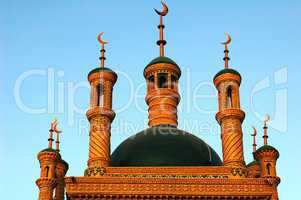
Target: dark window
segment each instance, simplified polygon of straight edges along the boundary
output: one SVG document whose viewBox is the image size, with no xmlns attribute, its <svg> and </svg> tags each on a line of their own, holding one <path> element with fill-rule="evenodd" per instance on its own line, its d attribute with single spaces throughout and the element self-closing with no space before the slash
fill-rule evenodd
<svg viewBox="0 0 301 200">
<path fill-rule="evenodd" d="M 267 174 L 270 175 L 271 175 L 271 164 L 269 162 L 266 166 L 267 170 Z"/>
<path fill-rule="evenodd" d="M 233 104 L 232 93 L 232 89 L 230 86 L 227 90 L 227 108 L 232 108 Z"/>
<path fill-rule="evenodd" d="M 166 88 L 168 87 L 168 83 L 167 78 L 168 77 L 167 73 L 159 73 L 158 76 L 158 88 Z"/>
<path fill-rule="evenodd" d="M 49 166 L 46 166 L 45 169 L 45 176 L 48 177 L 49 175 Z"/>
<path fill-rule="evenodd" d="M 102 84 L 98 84 L 100 85 L 97 85 L 97 106 L 103 106 L 103 93 L 104 93 L 103 89 L 103 85 Z"/>
</svg>

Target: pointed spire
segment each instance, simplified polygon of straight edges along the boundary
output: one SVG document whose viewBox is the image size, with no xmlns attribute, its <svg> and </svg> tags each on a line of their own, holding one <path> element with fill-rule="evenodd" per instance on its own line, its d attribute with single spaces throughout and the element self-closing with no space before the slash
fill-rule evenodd
<svg viewBox="0 0 301 200">
<path fill-rule="evenodd" d="M 49 132 L 48 147 L 50 149 L 52 149 L 52 145 L 54 140 L 53 137 L 54 128 L 56 121 L 56 119 L 54 119 L 53 121 L 52 119 L 51 126 Z"/>
<path fill-rule="evenodd" d="M 60 152 L 58 151 L 60 151 L 59 142 L 60 144 L 59 139 L 59 135 L 62 131 L 59 130 L 57 126 L 58 126 L 58 121 L 56 118 L 54 121 L 53 130 L 56 134 L 56 151 Z"/>
<path fill-rule="evenodd" d="M 168 11 L 168 6 L 167 8 L 166 2 L 165 4 L 162 0 L 161 2 L 163 6 L 163 10 L 161 11 L 156 10 L 158 9 L 154 9 L 156 13 L 160 16 L 160 25 L 158 25 L 159 31 L 160 35 L 159 33 L 159 38 L 161 38 L 157 41 L 157 45 L 160 46 L 160 56 L 164 56 L 164 46 L 165 46 L 167 42 L 164 39 L 164 31 L 163 31 L 165 27 L 163 23 L 163 17 L 167 15 Z"/>
<path fill-rule="evenodd" d="M 263 137 L 264 141 L 264 145 L 265 145 L 269 144 L 267 142 L 268 137 L 267 132 L 268 127 L 267 124 L 270 120 L 270 116 L 268 114 L 265 116 L 263 130 L 264 128 L 264 136 Z"/>
<path fill-rule="evenodd" d="M 223 59 L 225 63 L 224 64 L 225 69 L 229 68 L 229 64 L 228 64 L 230 59 L 228 55 L 229 52 L 228 47 L 228 46 L 231 42 L 231 38 L 229 34 L 227 33 L 225 33 L 226 37 L 227 37 L 227 41 L 225 42 L 220 43 L 223 44 L 225 49 L 224 52 L 225 55 Z"/>
<path fill-rule="evenodd" d="M 256 139 L 257 133 L 257 131 L 255 127 L 253 125 L 252 129 L 253 127 L 253 134 L 250 135 L 253 137 L 253 153 L 255 153 L 257 149 Z"/>
<path fill-rule="evenodd" d="M 101 51 L 101 57 L 99 57 L 100 61 L 101 61 L 100 66 L 102 69 L 105 65 L 105 59 L 106 61 L 105 54 L 105 44 L 109 43 L 107 42 L 102 40 L 101 35 L 102 37 L 103 33 L 102 31 L 98 36 L 97 38 L 99 43 L 101 44 L 101 48 L 100 53 Z"/>
</svg>

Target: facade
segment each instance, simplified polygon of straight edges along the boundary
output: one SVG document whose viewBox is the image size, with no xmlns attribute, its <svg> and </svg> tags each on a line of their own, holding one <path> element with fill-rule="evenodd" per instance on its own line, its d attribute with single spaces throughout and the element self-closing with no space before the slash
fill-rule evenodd
<svg viewBox="0 0 301 200">
<path fill-rule="evenodd" d="M 50 132 L 48 148 L 43 150 L 38 154 L 41 170 L 40 178 L 35 182 L 39 188 L 39 200 L 86 200 L 115 199 L 189 199 L 232 200 L 236 199 L 247 200 L 278 200 L 277 187 L 281 181 L 276 172 L 276 163 L 280 153 L 267 143 L 267 119 L 264 124 L 264 145 L 257 149 L 256 140 L 257 131 L 254 127 L 253 162 L 246 164 L 244 158 L 242 125 L 245 115 L 240 106 L 240 100 L 239 91 L 242 78 L 239 72 L 229 67 L 228 47 L 232 38 L 227 34 L 227 41 L 223 44 L 225 48 L 225 67 L 214 76 L 213 81 L 218 92 L 218 110 L 216 114 L 216 119 L 221 128 L 222 158 L 206 143 L 198 137 L 177 128 L 177 106 L 180 101 L 180 95 L 178 91 L 178 84 L 181 74 L 181 69 L 174 61 L 164 55 L 164 45 L 165 47 L 163 17 L 167 15 L 168 11 L 167 5 L 163 3 L 163 11 L 155 10 L 160 17 L 160 38 L 157 43 L 160 47 L 160 56 L 151 61 L 145 68 L 143 73 L 147 83 L 146 102 L 148 106 L 148 128 L 121 143 L 113 153 L 110 152 L 111 125 L 115 116 L 112 106 L 113 88 L 118 78 L 116 73 L 111 69 L 105 67 L 105 47 L 106 42 L 101 39 L 102 33 L 97 37 L 101 45 L 101 65 L 89 73 L 88 78 L 91 88 L 90 106 L 86 114 L 90 124 L 89 156 L 84 176 L 66 176 L 68 169 L 68 164 L 63 160 L 59 150 L 59 131 L 57 127 L 57 121 L 52 122 Z M 56 134 L 56 148 L 52 148 L 53 134 Z"/>
</svg>

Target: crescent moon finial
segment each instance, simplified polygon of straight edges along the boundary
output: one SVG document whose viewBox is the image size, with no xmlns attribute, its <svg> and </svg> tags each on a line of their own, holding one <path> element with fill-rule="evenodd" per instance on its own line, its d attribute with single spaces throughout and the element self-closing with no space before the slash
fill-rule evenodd
<svg viewBox="0 0 301 200">
<path fill-rule="evenodd" d="M 227 45 L 231 43 L 231 36 L 226 32 L 225 34 L 227 38 L 227 41 L 225 42 L 223 42 L 220 44 Z"/>
<path fill-rule="evenodd" d="M 154 9 L 157 14 L 161 16 L 166 16 L 169 10 L 167 4 L 165 2 L 161 1 L 161 2 L 163 6 L 163 8 L 161 12 L 156 9 Z"/>
<path fill-rule="evenodd" d="M 105 63 L 104 63 L 106 58 L 105 57 L 105 50 L 104 48 L 105 44 L 109 43 L 107 42 L 102 40 L 102 36 L 104 32 L 103 32 L 99 33 L 99 34 L 97 38 L 98 42 L 100 43 L 102 47 L 101 48 L 101 52 L 100 50 L 101 54 L 101 57 L 99 58 L 101 61 L 100 66 L 103 67 L 104 67 Z"/>
<path fill-rule="evenodd" d="M 104 32 L 101 32 L 98 36 L 97 38 L 99 43 L 102 45 L 104 45 L 108 43 L 108 42 L 102 40 L 102 38 L 101 38 Z"/>
<path fill-rule="evenodd" d="M 264 120 L 265 127 L 267 124 L 270 120 L 270 115 L 266 114 Z"/>
<path fill-rule="evenodd" d="M 266 113 L 264 120 L 264 128 L 263 126 L 264 132 L 264 137 L 263 135 L 264 141 L 264 145 L 267 145 L 268 141 L 267 143 L 268 135 L 267 131 L 268 127 L 267 124 L 270 120 L 271 119 L 269 115 L 267 114 Z"/>
</svg>

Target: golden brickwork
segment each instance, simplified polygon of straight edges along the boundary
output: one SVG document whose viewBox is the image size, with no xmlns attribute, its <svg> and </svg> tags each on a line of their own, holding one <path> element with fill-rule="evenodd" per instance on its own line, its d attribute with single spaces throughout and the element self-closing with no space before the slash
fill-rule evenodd
<svg viewBox="0 0 301 200">
<path fill-rule="evenodd" d="M 99 114 L 93 114 L 93 117 L 91 117 L 90 124 L 90 135 L 89 156 L 88 166 L 107 166 L 108 164 L 110 153 L 110 129 L 111 117 L 115 115 L 114 114 L 109 112 L 109 110 L 107 111 L 103 111 L 105 110 L 97 108 L 94 111 Z M 92 115 L 90 111 L 87 115 L 90 119 L 90 114 Z"/>
<path fill-rule="evenodd" d="M 134 199 L 138 197 L 143 198 L 146 194 L 152 199 L 160 199 L 158 196 L 164 197 L 168 199 L 172 198 L 184 198 L 209 199 L 209 197 L 216 199 L 220 199 L 224 198 L 229 199 L 240 197 L 240 199 L 258 199 L 265 197 L 265 199 L 270 199 L 277 200 L 274 198 L 275 194 L 273 185 L 268 184 L 268 180 L 262 179 L 257 179 L 247 178 L 242 179 L 200 178 L 163 177 L 158 176 L 154 178 L 152 177 L 120 177 L 105 176 L 98 178 L 71 177 L 66 179 L 67 187 L 67 193 L 72 200 L 89 196 L 93 199 L 98 199 L 101 195 L 103 199 L 109 199 L 110 194 L 118 199 L 123 199 L 124 195 L 128 196 L 128 199 Z"/>
<path fill-rule="evenodd" d="M 104 167 L 108 166 L 110 159 L 110 147 L 111 127 L 111 123 L 114 119 L 115 115 L 114 111 L 112 109 L 112 93 L 113 87 L 117 79 L 117 75 L 113 72 L 107 71 L 101 69 L 97 72 L 91 73 L 88 77 L 91 87 L 90 108 L 86 114 L 88 119 L 90 123 L 90 131 L 89 150 L 88 171 L 96 167 Z M 102 91 L 98 91 L 99 88 Z"/>
<path fill-rule="evenodd" d="M 221 70 L 214 78 L 214 83 L 218 91 L 218 111 L 215 116 L 221 128 L 223 163 L 221 164 L 219 157 L 215 161 L 214 154 L 205 155 L 202 149 L 197 156 L 206 157 L 199 162 L 206 160 L 204 166 L 197 166 L 202 163 L 197 163 L 193 166 L 177 166 L 165 167 L 160 165 L 146 168 L 143 164 L 139 167 L 130 167 L 131 158 L 127 159 L 118 167 L 110 166 L 110 151 L 111 125 L 115 116 L 112 106 L 113 87 L 117 79 L 117 74 L 108 68 L 104 67 L 105 55 L 104 45 L 107 43 L 101 39 L 102 33 L 97 37 L 102 46 L 101 53 L 101 67 L 93 70 L 89 73 L 88 78 L 91 88 L 89 109 L 86 114 L 90 124 L 89 139 L 89 153 L 88 166 L 83 177 L 65 177 L 69 165 L 63 161 L 58 151 L 52 149 L 52 130 L 50 130 L 51 136 L 49 140 L 50 148 L 37 154 L 41 168 L 40 178 L 36 182 L 40 191 L 38 200 L 64 200 L 65 192 L 68 200 L 111 200 L 116 199 L 129 200 L 154 199 L 177 200 L 181 199 L 218 200 L 279 200 L 277 189 L 280 180 L 276 172 L 276 163 L 280 153 L 273 147 L 267 145 L 267 128 L 265 120 L 264 146 L 256 150 L 255 133 L 253 148 L 254 161 L 246 166 L 244 160 L 242 124 L 246 114 L 241 110 L 239 89 L 241 82 L 241 75 L 236 71 L 229 68 L 229 51 L 228 46 L 232 39 L 227 33 L 227 41 L 222 43 L 225 47 L 224 53 L 225 69 Z M 180 95 L 178 89 L 178 81 L 181 75 L 180 69 L 175 62 L 164 56 L 164 46 L 166 42 L 163 36 L 163 18 L 168 12 L 168 7 L 163 1 L 163 12 L 156 10 L 160 17 L 160 39 L 157 43 L 160 47 L 160 56 L 152 61 L 144 70 L 144 74 L 147 84 L 147 93 L 145 99 L 148 106 L 149 119 L 148 126 L 166 125 L 177 126 L 177 107 L 180 101 Z M 190 149 L 177 148 L 177 144 L 171 147 L 175 149 L 175 154 L 185 150 L 190 153 Z M 210 146 L 204 142 L 205 149 Z M 140 153 L 138 148 L 133 154 Z M 169 148 L 167 140 L 165 148 Z M 194 140 L 187 146 L 194 144 Z M 164 147 L 161 154 L 165 154 Z M 150 151 L 149 155 L 155 155 Z M 111 163 L 115 163 L 113 158 Z"/>
<path fill-rule="evenodd" d="M 149 66 L 144 70 L 144 75 L 147 81 L 147 94 L 145 98 L 146 102 L 148 106 L 149 117 L 149 121 L 148 123 L 150 127 L 153 126 L 160 125 L 164 124 L 178 126 L 177 115 L 177 107 L 180 100 L 180 96 L 178 92 L 178 80 L 180 76 L 180 72 L 177 66 L 167 63 L 158 63 Z M 160 74 L 164 74 L 165 83 L 160 83 Z M 153 77 L 153 81 L 150 81 L 151 77 Z"/>
<path fill-rule="evenodd" d="M 51 149 L 46 149 L 38 154 L 38 160 L 40 161 L 40 165 L 41 171 L 40 177 L 36 182 L 36 183 L 40 190 L 39 195 L 39 200 L 53 200 L 53 196 L 55 196 L 55 200 L 64 200 L 65 191 L 65 187 L 64 178 L 66 173 L 68 169 L 68 167 L 67 163 L 63 163 L 60 156 L 59 152 Z M 55 189 L 55 193 L 54 195 L 54 191 Z"/>
<path fill-rule="evenodd" d="M 225 73 L 218 76 L 214 79 L 214 83 L 218 91 L 219 111 L 216 115 L 217 120 L 221 126 L 222 149 L 223 151 L 223 161 L 224 165 L 229 166 L 233 166 L 244 167 L 245 165 L 243 153 L 243 135 L 241 125 L 243 121 L 245 116 L 244 112 L 240 109 L 239 90 L 239 86 L 241 82 L 240 76 L 236 74 L 229 73 Z"/>
<path fill-rule="evenodd" d="M 221 125 L 221 133 L 223 152 L 223 157 L 224 165 L 234 165 L 243 166 L 244 164 L 243 149 L 243 145 L 242 136 L 243 138 L 241 127 L 241 119 L 237 118 L 233 114 L 230 110 L 223 110 L 225 111 L 217 114 L 217 119 L 220 121 Z M 229 116 L 225 116 L 225 114 L 229 114 Z"/>
</svg>

